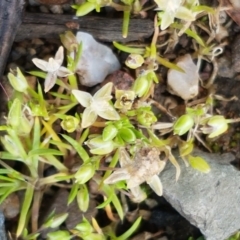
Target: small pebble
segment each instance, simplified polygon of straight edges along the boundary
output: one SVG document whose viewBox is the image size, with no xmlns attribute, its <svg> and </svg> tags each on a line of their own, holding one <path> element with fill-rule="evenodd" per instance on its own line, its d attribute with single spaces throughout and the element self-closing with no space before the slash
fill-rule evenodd
<svg viewBox="0 0 240 240">
<path fill-rule="evenodd" d="M 31 44 L 38 46 L 44 45 L 44 43 L 41 39 L 37 38 L 33 39 L 32 38 Z"/>
<path fill-rule="evenodd" d="M 33 48 L 28 48 L 27 50 L 28 54 L 30 54 L 32 56 L 36 55 L 36 50 Z"/>
<path fill-rule="evenodd" d="M 20 42 L 18 42 L 17 46 L 22 46 L 20 47 L 27 48 L 29 45 L 29 40 L 24 40 Z"/>
<path fill-rule="evenodd" d="M 17 68 L 18 66 L 16 63 L 12 62 L 7 65 L 7 69 L 12 69 L 13 70 Z"/>
<path fill-rule="evenodd" d="M 131 90 L 132 86 L 134 82 L 134 78 L 129 74 L 125 72 L 118 70 L 114 72 L 113 73 L 108 75 L 104 81 L 102 82 L 101 86 L 103 86 L 109 82 L 112 82 L 114 86 L 113 93 L 115 90 L 115 88 L 121 90 Z"/>
<path fill-rule="evenodd" d="M 49 13 L 49 9 L 45 6 L 40 6 L 39 10 L 41 11 L 39 12 L 45 13 Z"/>
<path fill-rule="evenodd" d="M 20 54 L 14 49 L 13 49 L 10 54 L 10 57 L 8 57 L 12 60 L 10 61 L 17 61 L 20 57 L 21 59 L 21 54 Z"/>
<path fill-rule="evenodd" d="M 20 205 L 19 198 L 16 193 L 12 193 L 4 200 L 0 206 L 0 210 L 3 211 L 5 217 L 9 219 L 11 219 L 15 217 L 19 214 L 20 209 Z"/>
<path fill-rule="evenodd" d="M 15 51 L 21 56 L 19 57 L 26 55 L 27 52 L 26 49 L 20 46 L 19 46 L 15 48 Z"/>
<path fill-rule="evenodd" d="M 61 6 L 59 5 L 54 5 L 50 6 L 50 11 L 55 14 L 63 14 L 63 10 Z"/>
<path fill-rule="evenodd" d="M 72 8 L 70 4 L 64 4 L 63 3 L 62 8 L 64 12 L 68 12 L 72 10 Z"/>
</svg>

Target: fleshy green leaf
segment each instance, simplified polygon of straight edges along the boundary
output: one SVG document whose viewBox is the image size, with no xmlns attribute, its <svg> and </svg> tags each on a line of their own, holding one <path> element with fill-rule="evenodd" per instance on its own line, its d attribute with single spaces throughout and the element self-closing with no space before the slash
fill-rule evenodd
<svg viewBox="0 0 240 240">
<path fill-rule="evenodd" d="M 95 166 L 94 168 L 93 164 L 89 163 L 86 163 L 82 165 L 75 174 L 75 178 L 77 183 L 82 184 L 86 183 L 87 181 L 91 179 L 95 172 Z"/>
<path fill-rule="evenodd" d="M 119 134 L 121 138 L 125 141 L 129 143 L 130 142 L 134 142 L 136 139 L 136 137 L 134 133 L 131 129 L 127 128 L 123 128 L 119 130 Z"/>
<path fill-rule="evenodd" d="M 158 62 L 159 63 L 164 66 L 168 68 L 173 69 L 177 71 L 185 73 L 184 72 L 184 70 L 175 64 L 170 62 L 166 59 L 159 56 L 156 57 L 156 58 Z"/>
<path fill-rule="evenodd" d="M 82 212 L 86 212 L 88 210 L 89 204 L 89 193 L 86 185 L 84 183 L 80 188 L 77 194 L 77 202 L 79 207 Z"/>
<path fill-rule="evenodd" d="M 37 149 L 34 149 L 29 152 L 28 156 L 31 157 L 37 155 L 45 156 L 46 155 L 56 155 L 60 156 L 64 154 L 63 153 L 55 149 L 48 149 L 41 148 Z"/>
<path fill-rule="evenodd" d="M 138 54 L 143 54 L 145 53 L 145 49 L 143 48 L 136 48 L 128 47 L 114 41 L 113 40 L 113 45 L 118 49 L 124 52 Z"/>
<path fill-rule="evenodd" d="M 173 128 L 174 132 L 174 134 L 176 134 L 180 136 L 185 134 L 186 133 L 192 128 L 194 124 L 194 120 L 193 119 L 190 115 L 186 114 L 184 115 L 183 115 L 179 118 L 177 120 L 174 124 Z"/>
<path fill-rule="evenodd" d="M 86 2 L 82 4 L 77 8 L 76 16 L 80 17 L 83 16 L 87 15 L 87 14 L 95 9 L 95 4 L 90 2 Z"/>
<path fill-rule="evenodd" d="M 179 147 L 180 156 L 183 157 L 188 155 L 193 151 L 194 143 L 193 145 L 193 140 L 191 140 L 187 142 L 184 141 Z"/>
<path fill-rule="evenodd" d="M 74 183 L 71 188 L 71 190 L 68 197 L 68 204 L 67 202 L 68 205 L 71 204 L 77 195 L 79 187 L 79 184 L 78 183 Z"/>
<path fill-rule="evenodd" d="M 196 157 L 190 155 L 189 157 L 188 155 L 189 164 L 195 169 L 204 173 L 209 173 L 211 169 L 210 168 L 209 164 L 201 157 L 198 156 Z"/>
<path fill-rule="evenodd" d="M 34 191 L 34 187 L 30 184 L 28 184 L 27 187 L 25 194 L 25 195 L 22 206 L 20 214 L 19 221 L 16 233 L 17 239 L 20 236 L 23 230 L 27 223 L 26 224 L 27 217 L 27 213 L 28 215 L 30 207 L 32 200 Z"/>
<path fill-rule="evenodd" d="M 116 127 L 112 125 L 109 125 L 105 127 L 103 131 L 102 136 L 103 141 L 109 141 L 113 139 L 117 134 L 118 131 Z"/>
<path fill-rule="evenodd" d="M 138 219 L 132 224 L 131 228 L 126 231 L 125 233 L 118 237 L 117 236 L 117 240 L 124 240 L 129 239 L 129 238 L 137 229 L 140 225 L 142 218 L 143 217 L 138 217 Z"/>
<path fill-rule="evenodd" d="M 62 137 L 70 143 L 74 148 L 77 152 L 84 162 L 86 162 L 89 158 L 89 156 L 83 147 L 80 145 L 79 144 L 77 141 L 66 135 L 62 134 Z"/>
</svg>

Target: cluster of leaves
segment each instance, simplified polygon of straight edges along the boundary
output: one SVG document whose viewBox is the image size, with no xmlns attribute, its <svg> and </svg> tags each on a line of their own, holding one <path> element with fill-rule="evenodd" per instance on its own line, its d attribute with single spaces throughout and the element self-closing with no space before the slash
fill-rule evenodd
<svg viewBox="0 0 240 240">
<path fill-rule="evenodd" d="M 88 0 L 80 5 L 75 5 L 71 6 L 76 10 L 76 16 L 80 17 L 85 15 L 89 13 L 94 10 L 96 10 L 96 12 L 100 12 L 100 8 L 108 6 L 113 8 L 117 11 L 123 11 L 123 19 L 122 34 L 125 39 L 128 34 L 128 30 L 131 14 L 136 16 L 138 15 L 142 16 L 146 15 L 146 11 L 150 9 L 156 10 L 160 21 L 161 29 L 164 30 L 170 26 L 174 22 L 175 18 L 185 21 L 184 27 L 184 31 L 190 26 L 191 22 L 195 21 L 200 13 L 204 11 L 213 11 L 208 7 L 199 5 L 199 0 L 173 0 L 169 1 L 161 0 L 154 0 L 155 4 L 144 8 L 147 2 L 146 0 L 121 0 L 122 5 L 111 0 Z"/>
<path fill-rule="evenodd" d="M 118 153 L 117 148 L 142 136 L 140 132 L 136 131 L 128 118 L 122 117 L 110 103 L 112 84 L 107 84 L 92 97 L 89 93 L 77 90 L 77 82 L 75 72 L 76 63 L 81 55 L 81 44 L 77 43 L 73 34 L 69 32 L 62 36 L 64 45 L 74 53 L 74 59 L 68 54 L 68 69 L 61 66 L 64 56 L 63 47 L 59 48 L 54 58 L 44 61 L 40 59 L 33 59 L 34 64 L 44 71 L 31 71 L 31 75 L 45 79 L 43 93 L 41 84 L 37 83 L 35 87 L 28 83 L 27 79 L 18 68 L 8 74 L 8 79 L 14 90 L 9 103 L 9 111 L 6 117 L 6 124 L 0 127 L 2 133 L 1 140 L 4 150 L 0 152 L 1 157 L 0 164 L 2 165 L 0 178 L 1 184 L 0 202 L 2 202 L 13 192 L 24 190 L 25 194 L 21 207 L 18 225 L 16 231 L 16 237 L 22 237 L 22 239 L 35 239 L 45 228 L 55 228 L 61 225 L 68 217 L 68 213 L 57 215 L 52 213 L 42 226 L 38 226 L 39 210 L 45 187 L 64 182 L 71 187 L 68 200 L 70 205 L 76 197 L 81 212 L 86 212 L 89 207 L 90 198 L 87 183 L 91 178 L 96 183 L 106 199 L 98 208 L 108 208 L 109 215 L 111 215 L 111 208 L 107 207 L 113 204 L 121 220 L 124 216 L 120 201 L 116 196 L 115 189 L 102 182 L 111 171 L 106 172 L 104 177 L 98 178 L 99 163 L 110 153 L 112 158 L 111 165 L 116 166 L 118 159 Z M 116 237 L 110 227 L 104 234 L 93 217 L 91 224 L 85 219 L 71 231 L 56 231 L 48 234 L 48 239 L 70 239 L 76 236 L 86 239 L 105 239 L 107 235 L 111 235 L 112 239 L 125 239 L 133 233 L 139 224 L 141 219 L 137 219 L 135 224 L 123 235 Z M 97 116 L 111 120 L 102 123 L 104 127 L 103 134 L 91 135 L 89 127 L 96 124 Z M 80 165 L 74 170 L 64 164 L 69 157 L 78 156 Z M 16 170 L 6 164 L 4 159 L 22 162 L 24 171 Z M 85 108 L 84 112 L 68 115 L 68 111 L 74 111 L 79 103 L 77 99 Z M 50 176 L 44 176 L 44 169 L 50 166 L 56 168 L 56 173 Z M 108 134 L 110 128 L 115 130 L 116 134 Z M 119 185 L 118 189 L 126 189 L 125 185 Z M 30 223 L 29 214 L 31 218 L 31 231 L 28 227 Z M 57 91 L 50 91 L 54 86 Z"/>
<path fill-rule="evenodd" d="M 39 59 L 33 59 L 34 64 L 43 71 L 30 71 L 33 76 L 45 79 L 43 93 L 42 84 L 30 85 L 20 70 L 12 71 L 8 74 L 8 78 L 14 90 L 13 96 L 9 102 L 9 111 L 6 117 L 6 124 L 0 127 L 2 133 L 1 140 L 4 150 L 0 152 L 1 176 L 0 203 L 4 201 L 10 194 L 17 191 L 24 190 L 25 194 L 22 204 L 16 234 L 24 239 L 35 239 L 43 229 L 59 227 L 68 217 L 67 213 L 59 215 L 52 213 L 42 226 L 38 226 L 38 214 L 45 188 L 62 182 L 71 187 L 68 199 L 68 205 L 77 199 L 80 210 L 85 213 L 88 209 L 90 200 L 88 184 L 90 180 L 95 182 L 98 187 L 99 193 L 103 195 L 104 201 L 97 208 L 105 208 L 108 216 L 112 215 L 110 205 L 114 206 L 121 220 L 124 218 L 123 208 L 117 195 L 119 191 L 129 191 L 130 198 L 136 202 L 143 201 L 147 195 L 140 185 L 145 182 L 160 196 L 162 192 L 162 185 L 158 175 L 164 168 L 168 159 L 176 168 L 176 180 L 180 175 L 180 167 L 172 152 L 173 148 L 177 146 L 181 156 L 185 162 L 198 170 L 207 173 L 210 169 L 207 163 L 202 158 L 191 156 L 195 139 L 205 144 L 200 135 L 205 134 L 210 138 L 216 137 L 226 131 L 229 123 L 233 121 L 211 113 L 212 100 L 211 95 L 204 104 L 198 104 L 186 109 L 186 113 L 172 122 L 162 123 L 154 114 L 150 105 L 155 102 L 151 98 L 155 86 L 159 81 L 156 72 L 160 64 L 179 72 L 184 72 L 182 68 L 159 55 L 157 49 L 157 39 L 160 25 L 161 29 L 165 29 L 171 25 L 173 28 L 185 32 L 199 44 L 199 58 L 209 55 L 213 56 L 214 46 L 209 47 L 192 29 L 187 29 L 192 21 L 196 20 L 198 13 L 205 11 L 212 12 L 208 7 L 199 6 L 198 0 L 179 1 L 156 1 L 159 11 L 155 20 L 155 31 L 151 45 L 145 48 L 139 48 L 127 47 L 115 42 L 114 46 L 120 50 L 130 53 L 125 65 L 137 71 L 136 79 L 131 89 L 127 90 L 113 89 L 113 83 L 108 83 L 92 95 L 87 92 L 78 89 L 76 73 L 76 67 L 81 55 L 82 44 L 78 43 L 74 35 L 69 32 L 61 36 L 62 42 L 67 51 L 67 67 L 62 66 L 64 58 L 64 50 L 61 45 L 55 56 L 47 61 Z M 94 217 L 91 223 L 85 219 L 70 231 L 56 231 L 49 234 L 48 239 L 70 239 L 76 236 L 84 239 L 105 239 L 109 236 L 113 239 L 127 239 L 136 229 L 140 225 L 141 218 L 137 219 L 130 229 L 117 238 L 111 228 L 101 229 Z M 126 36 L 129 19 L 131 12 L 140 12 L 144 3 L 137 1 L 121 1 L 126 5 L 121 5 L 111 2 L 89 1 L 80 6 L 76 6 L 78 16 L 83 16 L 94 9 L 98 11 L 101 7 L 110 5 L 124 12 L 124 36 Z M 17 171 L 3 161 L 4 159 L 22 162 L 25 171 Z M 66 160 L 75 156 L 80 159 L 76 171 L 66 166 Z M 49 166 L 53 166 L 56 170 L 55 174 L 45 177 L 44 169 Z M 109 158 L 110 162 L 106 172 L 101 171 L 102 163 L 106 165 Z M 157 136 L 156 130 L 167 134 L 166 138 Z M 175 18 L 185 20 L 184 24 L 174 22 Z M 81 112 L 76 111 L 79 104 L 85 109 Z M 119 162 L 120 168 L 112 172 Z M 97 129 L 97 133 L 91 134 L 93 128 Z M 31 230 L 28 228 L 31 215 Z M 165 157 L 160 159 L 163 152 Z M 182 135 L 186 136 L 183 141 Z"/>
</svg>

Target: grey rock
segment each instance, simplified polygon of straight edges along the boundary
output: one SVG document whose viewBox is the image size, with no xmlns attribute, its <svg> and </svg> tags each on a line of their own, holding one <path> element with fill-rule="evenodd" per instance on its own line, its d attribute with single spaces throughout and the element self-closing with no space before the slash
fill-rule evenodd
<svg viewBox="0 0 240 240">
<path fill-rule="evenodd" d="M 179 180 L 175 182 L 176 168 L 169 162 L 167 166 L 160 176 L 163 186 L 163 195 L 168 202 L 183 216 L 192 224 L 198 227 L 207 240 L 223 240 L 229 237 L 240 229 L 240 172 L 231 165 L 230 166 L 230 161 L 234 160 L 234 156 L 231 153 L 222 155 L 206 153 L 195 149 L 194 155 L 203 157 L 209 164 L 211 168 L 210 173 L 206 174 L 200 172 L 190 167 L 186 167 L 182 160 L 178 158 L 178 161 L 181 166 L 181 174 Z"/>
<path fill-rule="evenodd" d="M 7 239 L 5 228 L 5 224 L 4 226 L 5 219 L 3 214 L 0 210 L 0 239 L 3 240 L 7 240 Z"/>
</svg>

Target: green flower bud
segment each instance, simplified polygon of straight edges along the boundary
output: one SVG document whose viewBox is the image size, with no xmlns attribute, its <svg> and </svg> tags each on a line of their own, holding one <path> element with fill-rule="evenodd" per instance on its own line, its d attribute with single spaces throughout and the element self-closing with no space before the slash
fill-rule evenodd
<svg viewBox="0 0 240 240">
<path fill-rule="evenodd" d="M 12 155 L 16 155 L 22 159 L 20 160 L 27 161 L 28 161 L 27 154 L 24 148 L 23 144 L 24 144 L 21 140 L 17 134 L 17 133 L 14 129 L 10 128 L 9 128 L 7 129 L 6 129 L 8 133 L 9 134 L 3 137 L 5 138 L 1 140 L 7 140 L 6 142 L 7 144 L 5 146 L 9 151 Z M 12 148 L 13 148 L 13 150 L 9 150 Z M 8 146 L 9 148 L 9 149 L 7 148 Z M 29 163 L 30 162 L 26 163 L 29 164 Z"/>
<path fill-rule="evenodd" d="M 104 155 L 109 153 L 113 151 L 114 147 L 114 143 L 111 141 L 104 141 L 102 137 L 100 136 L 95 138 L 94 138 L 87 141 L 86 143 L 90 149 L 90 152 L 94 154 L 100 155 Z"/>
<path fill-rule="evenodd" d="M 85 184 L 82 186 L 81 186 L 77 194 L 77 202 L 79 207 L 82 212 L 86 212 L 88 210 L 89 204 L 89 193 L 87 188 Z"/>
<path fill-rule="evenodd" d="M 117 129 L 121 129 L 123 126 L 123 121 L 122 120 L 114 122 L 114 126 L 115 125 Z"/>
<path fill-rule="evenodd" d="M 58 227 L 67 219 L 68 215 L 68 213 L 63 213 L 65 214 L 59 214 L 50 218 L 45 224 L 44 222 L 44 227 L 50 228 L 54 228 Z"/>
<path fill-rule="evenodd" d="M 82 223 L 78 224 L 75 228 L 77 230 L 81 233 L 85 235 L 89 235 L 90 234 L 93 232 L 93 228 L 90 223 L 85 219 L 87 218 L 83 218 L 83 219 Z"/>
<path fill-rule="evenodd" d="M 80 121 L 79 120 L 78 118 L 71 116 L 66 116 L 64 120 L 61 123 L 61 127 L 65 130 L 70 133 L 75 131 L 76 130 L 78 126 Z"/>
<path fill-rule="evenodd" d="M 228 128 L 228 124 L 226 119 L 221 115 L 215 115 L 217 116 L 210 117 L 208 121 L 207 119 L 206 126 L 207 127 L 203 127 L 202 130 L 204 134 L 209 134 L 208 136 L 209 138 L 213 138 L 218 136 L 225 132 Z"/>
<path fill-rule="evenodd" d="M 16 98 L 13 102 L 9 111 L 8 117 L 7 121 L 10 126 L 16 131 L 18 135 L 24 136 L 29 134 L 32 128 L 34 122 L 33 118 L 32 113 L 29 107 L 25 106 L 24 110 L 22 110 L 22 104 L 20 100 Z"/>
<path fill-rule="evenodd" d="M 77 183 L 79 184 L 83 184 L 87 182 L 88 180 L 92 178 L 95 172 L 95 167 L 90 163 L 86 163 L 88 164 L 83 164 L 75 174 L 75 178 Z"/>
<path fill-rule="evenodd" d="M 12 72 L 8 73 L 8 78 L 10 82 L 10 83 L 14 89 L 20 92 L 26 92 L 27 88 L 28 88 L 28 84 L 26 79 L 22 73 L 18 67 L 16 73 L 14 73 L 11 69 L 10 71 Z"/>
<path fill-rule="evenodd" d="M 149 88 L 149 82 L 144 74 L 143 76 L 139 76 L 136 80 L 134 84 L 133 89 L 135 93 L 138 97 L 141 97 L 148 92 Z"/>
<path fill-rule="evenodd" d="M 183 115 L 179 118 L 177 120 L 174 124 L 173 128 L 174 132 L 174 134 L 176 134 L 180 136 L 184 134 L 190 130 L 194 125 L 194 121 L 192 117 L 189 115 L 185 115 L 187 114 Z"/>
<path fill-rule="evenodd" d="M 135 96 L 135 92 L 133 91 L 116 90 L 115 93 L 116 101 L 114 105 L 115 108 L 119 109 L 123 109 L 127 110 L 131 109 Z"/>
<path fill-rule="evenodd" d="M 13 128 L 18 128 L 20 125 L 20 121 L 22 109 L 22 104 L 20 100 L 16 98 L 13 102 L 11 106 L 8 114 L 7 123 L 9 125 Z"/>
<path fill-rule="evenodd" d="M 76 37 L 71 31 L 68 31 L 63 34 L 60 34 L 60 38 L 63 45 L 69 52 L 77 51 L 78 47 L 78 43 Z"/>
<path fill-rule="evenodd" d="M 61 239 L 68 240 L 72 239 L 72 238 L 69 232 L 67 231 L 62 231 L 61 230 L 57 231 L 51 232 L 47 234 L 47 240 L 57 240 Z"/>
<path fill-rule="evenodd" d="M 17 147 L 17 146 L 9 135 L 5 135 L 4 137 L 1 137 L 1 141 L 5 149 L 12 155 L 16 157 L 19 157 L 20 155 L 19 151 Z"/>
<path fill-rule="evenodd" d="M 149 73 L 148 71 L 147 78 L 148 80 L 152 82 L 158 83 L 159 81 L 155 72 L 154 71 L 150 71 Z"/>
<path fill-rule="evenodd" d="M 118 131 L 116 127 L 111 124 L 107 126 L 103 129 L 102 137 L 103 141 L 110 141 L 116 136 Z"/>
<path fill-rule="evenodd" d="M 137 120 L 140 124 L 144 126 L 148 126 L 149 128 L 149 126 L 157 121 L 157 119 L 153 112 L 152 111 L 145 108 L 141 108 L 143 109 L 138 109 L 137 116 Z"/>
<path fill-rule="evenodd" d="M 86 2 L 84 3 L 80 6 L 77 8 L 76 16 L 78 16 L 78 17 L 87 15 L 87 14 L 95 9 L 95 6 L 96 4 L 90 2 Z"/>
<path fill-rule="evenodd" d="M 123 128 L 119 130 L 119 134 L 122 139 L 126 142 L 131 143 L 129 142 L 134 142 L 136 139 L 136 137 L 134 133 L 131 129 L 127 128 Z"/>
<path fill-rule="evenodd" d="M 37 116 L 41 117 L 48 118 L 48 114 L 46 108 L 46 106 L 41 106 L 41 104 L 38 104 L 30 102 L 29 105 L 31 107 L 32 113 L 33 116 Z"/>
<path fill-rule="evenodd" d="M 194 139 L 189 140 L 188 142 L 184 142 L 179 144 L 179 148 L 180 156 L 183 157 L 184 157 L 188 155 L 192 152 L 194 147 L 193 140 Z"/>
</svg>

